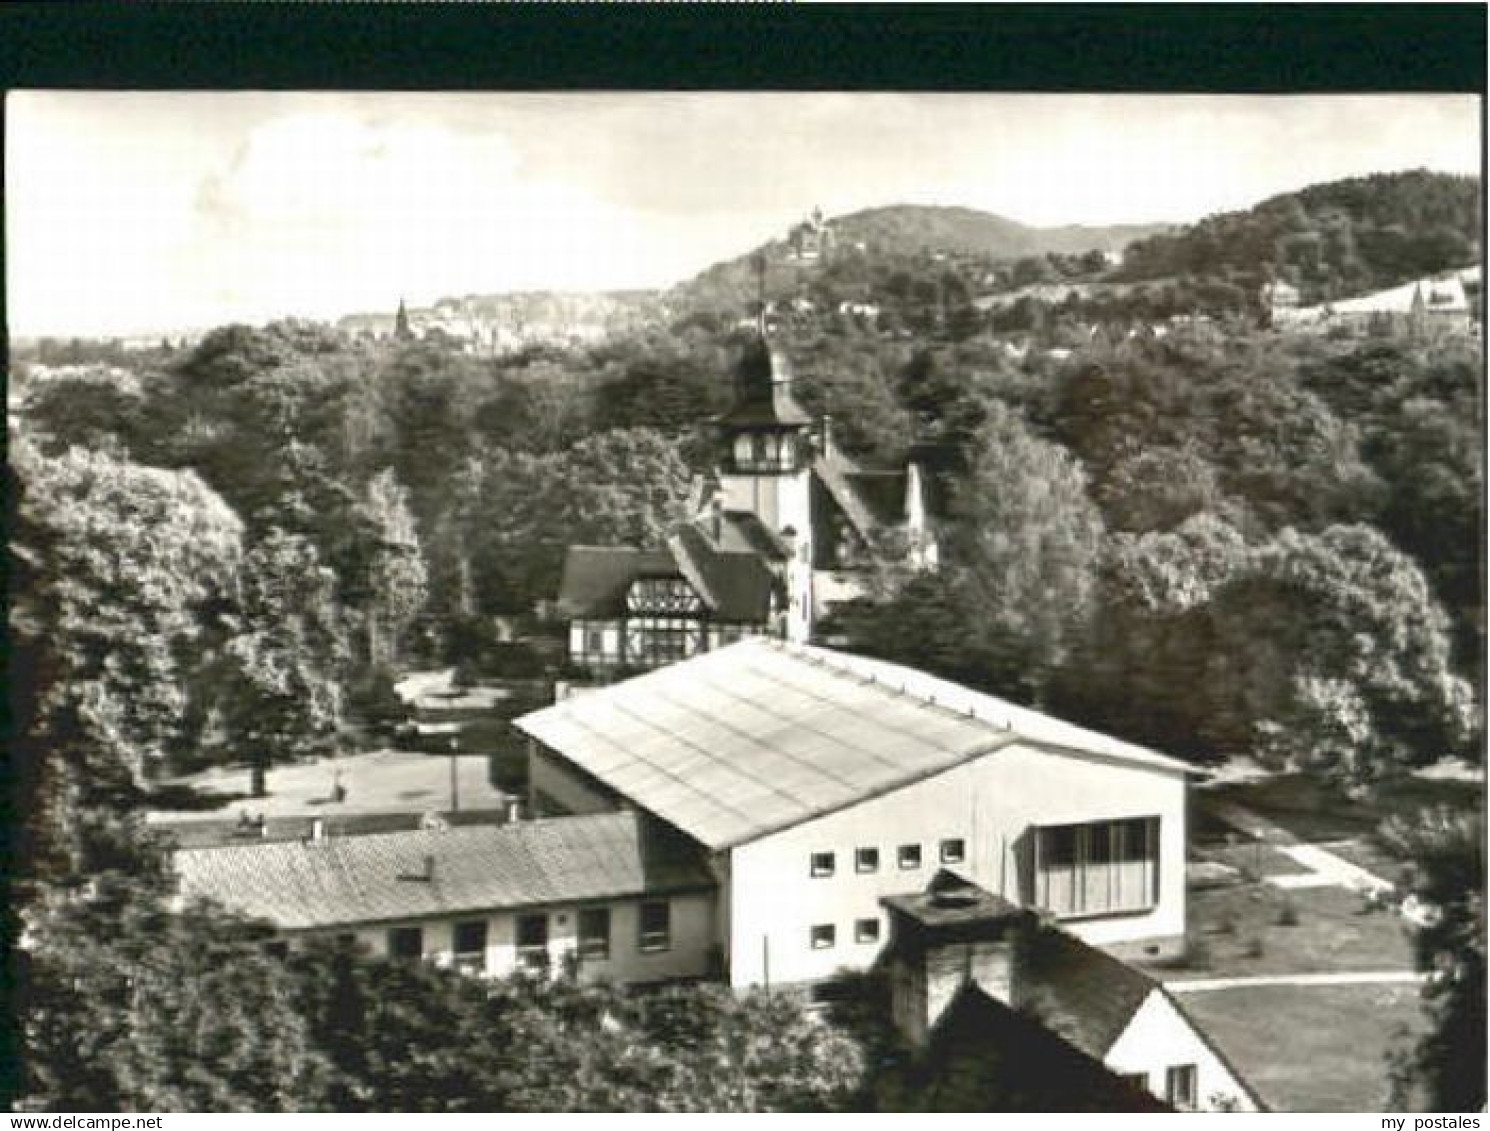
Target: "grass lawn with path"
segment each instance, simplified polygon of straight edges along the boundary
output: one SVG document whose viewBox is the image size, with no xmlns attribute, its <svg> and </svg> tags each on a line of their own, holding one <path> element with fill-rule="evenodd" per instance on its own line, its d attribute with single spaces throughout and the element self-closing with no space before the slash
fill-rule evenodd
<svg viewBox="0 0 1490 1131">
<path fill-rule="evenodd" d="M 1273 1111 L 1381 1111 L 1386 1104 L 1388 1080 L 1386 1057 L 1398 1029 L 1420 1026 L 1419 987 L 1412 984 L 1296 987 L 1250 987 L 1181 995 L 1180 1006 L 1217 1044 Z"/>
<path fill-rule="evenodd" d="M 1190 893 L 1188 910 L 1190 958 L 1165 972 L 1164 978 L 1242 977 L 1260 975 L 1362 971 L 1413 970 L 1410 942 L 1402 919 L 1391 909 L 1368 910 L 1362 895 L 1334 886 L 1286 892 L 1268 883 L 1247 883 Z"/>
<path fill-rule="evenodd" d="M 1479 809 L 1483 804 L 1484 782 L 1455 779 L 1404 777 L 1383 784 L 1370 799 L 1348 799 L 1337 789 L 1299 772 L 1242 781 L 1222 783 L 1198 789 L 1195 794 L 1195 837 L 1206 841 L 1221 823 L 1216 821 L 1207 803 L 1213 799 L 1241 805 L 1309 843 L 1370 838 L 1386 818 L 1395 815 L 1410 817 L 1423 809 L 1445 804 Z"/>
</svg>

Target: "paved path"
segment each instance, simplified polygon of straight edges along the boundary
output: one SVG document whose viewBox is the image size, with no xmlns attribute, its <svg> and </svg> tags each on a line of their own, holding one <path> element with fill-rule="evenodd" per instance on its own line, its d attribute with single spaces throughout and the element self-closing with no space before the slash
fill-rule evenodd
<svg viewBox="0 0 1490 1131">
<path fill-rule="evenodd" d="M 1365 891 L 1385 891 L 1394 888 L 1392 883 L 1319 846 L 1302 843 L 1299 838 L 1288 830 L 1271 822 L 1245 807 L 1229 802 L 1214 803 L 1213 812 L 1223 820 L 1256 839 L 1270 845 L 1309 871 L 1305 873 L 1265 876 L 1266 881 L 1280 888 L 1291 890 L 1325 886 L 1336 886 Z"/>
<path fill-rule="evenodd" d="M 1394 887 L 1390 882 L 1347 860 L 1318 846 L 1306 845 L 1279 845 L 1277 850 L 1310 870 L 1306 875 L 1280 875 L 1265 877 L 1269 882 L 1281 888 L 1292 889 L 1322 886 L 1342 886 L 1353 890 L 1374 891 L 1387 891 Z"/>
<path fill-rule="evenodd" d="M 1265 975 L 1167 981 L 1162 985 L 1173 993 L 1187 993 L 1244 988 L 1275 986 L 1296 986 L 1300 987 L 1346 985 L 1383 984 L 1414 984 L 1423 982 L 1426 976 L 1415 971 L 1393 971 L 1353 972 Z"/>
</svg>

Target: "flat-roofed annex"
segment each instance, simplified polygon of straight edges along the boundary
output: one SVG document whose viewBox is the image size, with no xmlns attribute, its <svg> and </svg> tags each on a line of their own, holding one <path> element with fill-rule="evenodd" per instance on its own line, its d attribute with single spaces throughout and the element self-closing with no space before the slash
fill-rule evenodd
<svg viewBox="0 0 1490 1131">
<path fill-rule="evenodd" d="M 1017 744 L 1177 774 L 1190 772 L 1184 763 L 901 666 L 817 647 L 757 637 L 522 716 L 514 724 L 523 732 L 630 800 L 717 852 L 934 775 L 963 762 Z"/>
</svg>

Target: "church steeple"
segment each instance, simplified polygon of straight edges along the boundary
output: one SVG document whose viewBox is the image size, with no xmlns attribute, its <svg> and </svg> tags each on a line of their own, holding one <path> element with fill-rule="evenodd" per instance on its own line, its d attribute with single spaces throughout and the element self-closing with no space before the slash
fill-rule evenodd
<svg viewBox="0 0 1490 1131">
<path fill-rule="evenodd" d="M 401 297 L 395 321 L 394 336 L 398 341 L 407 341 L 412 340 L 413 336 L 406 308 L 405 302 Z"/>
</svg>

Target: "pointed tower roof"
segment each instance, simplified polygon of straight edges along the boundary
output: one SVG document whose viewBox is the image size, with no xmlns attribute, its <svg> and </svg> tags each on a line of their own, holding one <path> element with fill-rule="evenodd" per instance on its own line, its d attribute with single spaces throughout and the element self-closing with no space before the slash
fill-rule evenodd
<svg viewBox="0 0 1490 1131">
<path fill-rule="evenodd" d="M 751 426 L 802 427 L 812 424 L 812 418 L 796 400 L 792 390 L 793 374 L 790 360 L 781 345 L 763 324 L 756 337 L 747 347 L 737 369 L 735 405 L 717 421 L 726 426 Z"/>
</svg>

